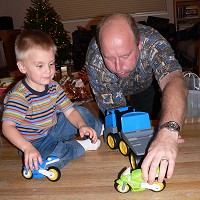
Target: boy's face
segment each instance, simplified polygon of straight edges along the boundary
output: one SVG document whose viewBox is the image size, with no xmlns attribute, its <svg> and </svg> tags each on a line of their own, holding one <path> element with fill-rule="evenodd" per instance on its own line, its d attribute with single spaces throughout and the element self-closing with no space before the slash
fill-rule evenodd
<svg viewBox="0 0 200 200">
<path fill-rule="evenodd" d="M 27 58 L 22 61 L 18 61 L 17 64 L 19 69 L 22 73 L 26 75 L 26 80 L 29 86 L 33 88 L 34 90 L 39 91 L 44 91 L 45 87 L 45 85 L 49 84 L 55 74 L 55 55 L 53 50 L 51 50 L 47 51 L 40 48 L 32 48 L 27 54 Z"/>
</svg>

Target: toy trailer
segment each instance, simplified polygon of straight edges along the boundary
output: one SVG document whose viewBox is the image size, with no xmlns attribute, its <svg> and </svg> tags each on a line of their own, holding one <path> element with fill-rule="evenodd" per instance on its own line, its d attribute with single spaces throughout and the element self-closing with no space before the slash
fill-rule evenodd
<svg viewBox="0 0 200 200">
<path fill-rule="evenodd" d="M 148 113 L 135 111 L 132 107 L 123 107 L 115 109 L 106 111 L 105 120 L 104 140 L 106 141 L 108 145 L 111 149 L 115 149 L 119 148 L 120 152 L 125 156 L 129 155 L 131 165 L 133 169 L 140 167 L 141 162 L 151 141 L 153 138 L 155 132 L 151 125 Z"/>
</svg>

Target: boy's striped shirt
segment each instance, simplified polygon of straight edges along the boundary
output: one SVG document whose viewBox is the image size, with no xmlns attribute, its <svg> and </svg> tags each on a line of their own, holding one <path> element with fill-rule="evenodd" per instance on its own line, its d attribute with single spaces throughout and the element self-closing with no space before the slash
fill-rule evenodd
<svg viewBox="0 0 200 200">
<path fill-rule="evenodd" d="M 14 87 L 6 96 L 4 102 L 4 112 L 2 120 L 4 121 L 8 120 L 16 123 L 17 128 L 24 137 L 28 140 L 34 140 L 43 137 L 47 134 L 49 129 L 57 123 L 57 112 L 64 112 L 69 109 L 73 106 L 72 102 L 68 99 L 65 92 L 57 82 L 53 81 L 48 85 L 46 87 L 45 91 L 41 92 L 36 91 L 29 87 L 24 79 L 18 82 Z"/>
</svg>

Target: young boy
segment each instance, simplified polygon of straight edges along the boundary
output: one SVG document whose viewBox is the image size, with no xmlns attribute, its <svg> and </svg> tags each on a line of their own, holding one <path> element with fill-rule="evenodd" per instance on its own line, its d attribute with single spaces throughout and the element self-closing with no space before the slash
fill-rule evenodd
<svg viewBox="0 0 200 200">
<path fill-rule="evenodd" d="M 2 121 L 2 130 L 5 137 L 19 149 L 20 155 L 24 157 L 24 163 L 27 168 L 33 170 L 33 168 L 38 169 L 38 162 L 42 164 L 42 157 L 54 156 L 58 156 L 61 160 L 55 165 L 60 169 L 64 167 L 69 161 L 83 155 L 86 150 L 97 150 L 100 145 L 100 141 L 97 137 L 101 135 L 102 123 L 97 119 L 86 109 L 82 107 L 75 107 L 67 97 L 64 91 L 58 83 L 52 80 L 55 74 L 55 61 L 56 47 L 50 36 L 44 32 L 35 30 L 29 31 L 25 31 L 18 36 L 15 43 L 15 50 L 17 62 L 17 65 L 21 73 L 25 74 L 25 78 L 17 83 L 11 91 L 6 95 L 4 102 L 4 111 Z M 79 133 L 82 138 L 88 137 L 90 139 L 80 140 L 73 140 L 73 136 L 79 131 Z"/>
</svg>

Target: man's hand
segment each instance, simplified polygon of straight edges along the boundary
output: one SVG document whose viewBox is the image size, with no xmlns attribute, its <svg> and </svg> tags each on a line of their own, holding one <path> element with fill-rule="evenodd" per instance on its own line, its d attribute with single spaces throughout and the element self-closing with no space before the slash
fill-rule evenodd
<svg viewBox="0 0 200 200">
<path fill-rule="evenodd" d="M 183 139 L 178 138 L 178 133 L 174 132 L 172 132 L 166 129 L 162 129 L 157 136 L 150 146 L 150 147 L 141 167 L 142 169 L 142 173 L 143 179 L 147 181 L 151 184 L 155 181 L 156 173 L 158 167 L 160 166 L 160 171 L 158 179 L 159 182 L 162 182 L 165 177 L 165 176 L 170 179 L 174 171 L 175 163 L 178 151 L 178 143 L 182 143 Z"/>
<path fill-rule="evenodd" d="M 178 143 L 178 144 L 182 144 L 186 142 L 185 141 L 179 134 Z"/>
</svg>

